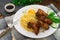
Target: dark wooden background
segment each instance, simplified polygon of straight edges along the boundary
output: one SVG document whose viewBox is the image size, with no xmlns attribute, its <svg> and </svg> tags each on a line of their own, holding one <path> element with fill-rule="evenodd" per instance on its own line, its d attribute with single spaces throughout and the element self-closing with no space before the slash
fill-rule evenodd
<svg viewBox="0 0 60 40">
<path fill-rule="evenodd" d="M 38 4 L 43 5 L 48 5 L 52 3 L 60 10 L 60 0 L 42 0 L 42 2 Z M 0 0 L 0 12 L 5 16 L 9 16 L 11 14 L 6 13 L 4 9 L 5 4 L 9 3 L 13 0 Z M 20 6 L 16 6 L 15 12 L 22 7 Z"/>
<path fill-rule="evenodd" d="M 48 5 L 52 3 L 60 10 L 60 0 L 44 0 L 40 3 L 38 4 L 44 5 Z"/>
</svg>

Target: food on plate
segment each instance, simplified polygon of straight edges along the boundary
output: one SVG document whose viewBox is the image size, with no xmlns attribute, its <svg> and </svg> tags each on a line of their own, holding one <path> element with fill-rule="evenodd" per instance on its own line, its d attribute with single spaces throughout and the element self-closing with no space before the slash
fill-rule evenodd
<svg viewBox="0 0 60 40">
<path fill-rule="evenodd" d="M 39 33 L 39 29 L 40 29 L 37 25 L 36 23 L 32 22 L 28 22 L 28 27 L 33 29 L 33 32 L 37 35 Z"/>
<path fill-rule="evenodd" d="M 40 9 L 39 8 L 36 14 L 37 17 L 46 16 L 48 16 L 48 14 L 42 10 Z"/>
<path fill-rule="evenodd" d="M 48 30 L 49 29 L 49 25 L 47 23 L 43 23 L 45 22 L 39 20 L 38 23 L 39 21 L 40 26 L 46 30 Z"/>
<path fill-rule="evenodd" d="M 37 19 L 40 20 L 50 25 L 51 23 L 52 25 L 52 21 L 46 17 L 45 16 L 41 16 L 41 17 Z"/>
<path fill-rule="evenodd" d="M 28 14 L 35 14 L 35 10 L 31 9 L 29 11 L 28 9 Z"/>
<path fill-rule="evenodd" d="M 20 24 L 21 22 L 22 27 L 28 31 L 33 31 L 33 29 L 31 28 L 26 27 L 28 26 L 28 24 L 27 26 L 28 22 L 36 22 L 37 21 L 35 17 L 35 13 L 34 15 L 35 11 L 33 9 L 29 9 L 31 10 L 27 10 L 29 11 L 25 13 L 24 14 L 21 18 Z M 31 11 L 32 11 L 32 12 L 31 13 Z"/>
<path fill-rule="evenodd" d="M 38 9 L 36 13 L 36 10 L 33 9 L 30 9 L 30 10 L 29 9 L 27 13 L 24 13 L 24 15 L 21 17 L 21 21 L 20 21 L 23 28 L 31 32 L 35 33 L 37 35 L 41 32 L 41 29 L 44 29 L 44 32 L 45 30 L 48 30 L 53 22 L 53 21 L 51 20 L 52 18 L 51 18 L 51 15 L 54 15 L 54 14 L 51 14 L 49 15 L 41 9 Z M 51 18 L 51 19 L 50 18 Z"/>
</svg>

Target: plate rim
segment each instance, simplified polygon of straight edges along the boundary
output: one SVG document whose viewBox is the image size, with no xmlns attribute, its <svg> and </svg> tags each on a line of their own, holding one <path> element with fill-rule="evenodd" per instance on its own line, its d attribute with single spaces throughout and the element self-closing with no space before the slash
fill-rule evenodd
<svg viewBox="0 0 60 40">
<path fill-rule="evenodd" d="M 27 6 L 25 6 L 21 8 L 17 11 L 14 16 L 16 15 L 17 12 L 21 9 L 25 7 L 27 7 Z M 53 34 L 57 29 L 52 33 L 49 35 L 46 36 L 47 37 Z M 29 37 L 29 36 L 25 35 L 21 33 L 23 36 Z M 39 5 L 39 6 L 43 6 L 43 7 L 50 8 L 42 5 Z M 20 33 L 19 30 L 17 30 L 17 28 L 14 26 L 16 30 Z M 34 5 L 28 5 L 28 6 L 34 6 Z M 30 37 L 30 38 L 35 38 L 35 37 Z M 44 38 L 44 37 L 39 37 L 39 38 Z M 13 21 L 14 21 L 14 17 L 13 17 Z M 53 11 L 52 9 L 51 9 Z M 37 38 L 37 37 L 36 37 Z"/>
</svg>

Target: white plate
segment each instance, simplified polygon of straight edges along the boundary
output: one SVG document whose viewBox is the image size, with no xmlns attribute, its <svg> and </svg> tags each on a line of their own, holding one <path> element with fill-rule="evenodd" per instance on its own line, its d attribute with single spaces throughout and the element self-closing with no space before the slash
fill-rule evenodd
<svg viewBox="0 0 60 40">
<path fill-rule="evenodd" d="M 16 25 L 14 25 L 17 31 L 23 35 L 31 38 L 43 38 L 48 36 L 54 33 L 57 29 L 55 29 L 51 27 L 47 30 L 43 32 L 41 32 L 37 35 L 33 34 L 35 33 L 29 32 L 23 28 L 21 27 L 19 19 L 21 18 L 24 13 L 22 13 L 30 9 L 41 9 L 45 11 L 47 14 L 47 10 L 51 8 L 45 7 L 47 6 L 37 5 L 28 5 L 30 6 L 26 6 L 18 10 L 14 16 L 13 21 L 14 23 L 17 19 L 18 20 Z M 53 11 L 52 9 L 51 11 Z M 57 26 L 58 28 L 58 25 Z"/>
</svg>

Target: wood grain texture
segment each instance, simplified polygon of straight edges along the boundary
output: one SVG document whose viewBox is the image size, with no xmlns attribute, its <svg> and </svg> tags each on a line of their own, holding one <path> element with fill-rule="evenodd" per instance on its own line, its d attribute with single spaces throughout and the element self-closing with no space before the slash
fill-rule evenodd
<svg viewBox="0 0 60 40">
<path fill-rule="evenodd" d="M 60 0 L 44 0 L 40 3 L 38 4 L 44 5 L 48 5 L 52 3 L 60 10 Z"/>
</svg>

